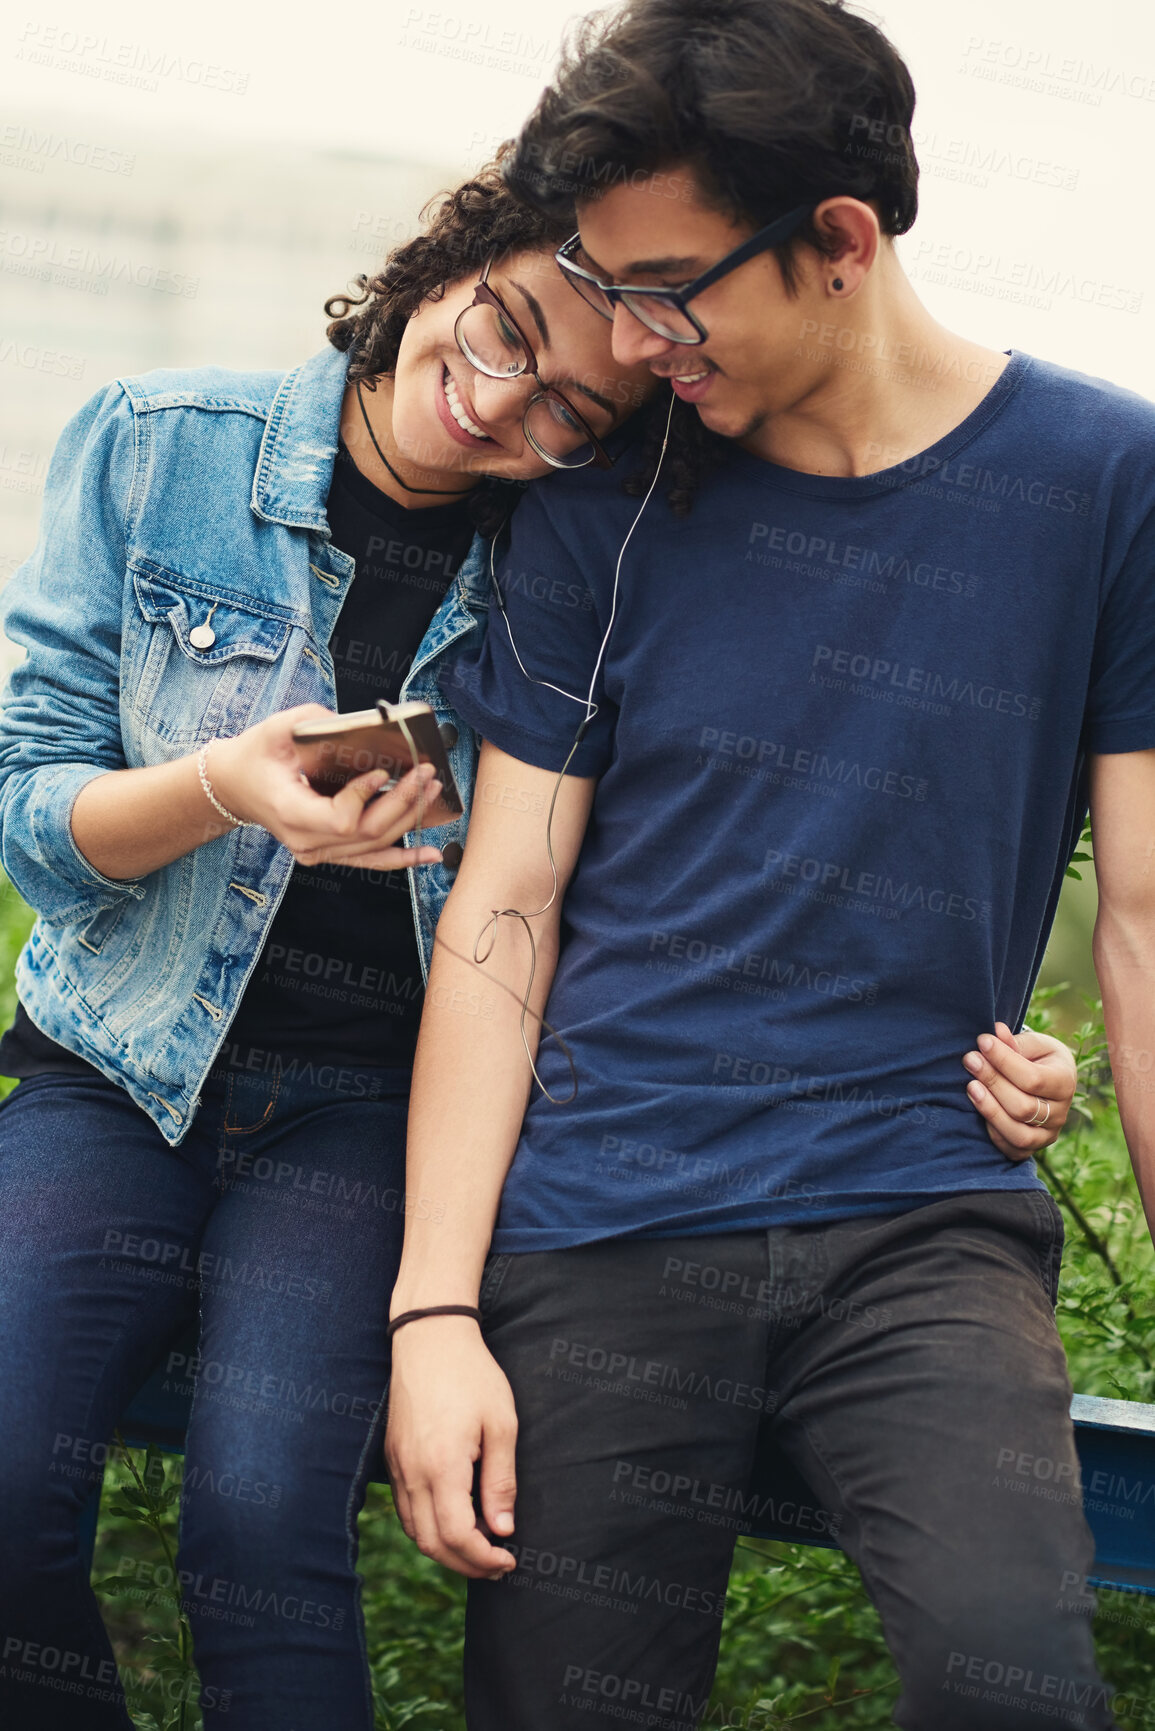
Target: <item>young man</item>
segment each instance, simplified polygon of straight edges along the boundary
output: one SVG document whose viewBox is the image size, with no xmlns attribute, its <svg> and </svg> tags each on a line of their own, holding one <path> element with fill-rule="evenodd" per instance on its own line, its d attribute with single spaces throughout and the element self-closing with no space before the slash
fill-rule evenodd
<svg viewBox="0 0 1155 1731">
<path fill-rule="evenodd" d="M 1101 901 L 1095 950 L 1114 1054 L 1155 1050 L 1155 410 L 1113 386 L 954 336 L 932 321 L 905 280 L 892 243 L 916 215 L 910 75 L 879 32 L 828 0 L 635 0 L 563 68 L 521 138 L 515 184 L 540 204 L 573 203 L 581 232 L 560 256 L 576 287 L 613 319 L 616 357 L 647 362 L 726 444 L 686 518 L 621 497 L 611 476 L 552 480 L 521 508 L 500 582 L 507 612 L 460 683 L 458 705 L 486 740 L 466 861 L 442 919 L 411 1108 L 409 1230 L 391 1314 L 480 1305 L 483 1316 L 418 1316 L 396 1334 L 389 1453 L 402 1519 L 424 1551 L 472 1576 L 467 1675 L 472 1731 L 591 1727 L 604 1716 L 672 1731 L 696 1723 L 709 1693 L 726 1579 L 757 1448 L 768 1432 L 801 1470 L 877 1604 L 903 1685 L 895 1720 L 913 1727 L 1110 1726 L 1109 1690 L 1096 1675 L 1083 1580 L 1091 1561 L 1053 1307 L 1062 1225 L 1008 1118 L 1000 1156 L 968 1103 L 955 1052 L 995 1018 L 1019 1026 L 1089 790 Z M 1122 1113 L 1149 1219 L 1155 1224 L 1155 1098 L 1117 1061 Z M 1015 1497 L 999 1464 L 1026 1456 L 1051 1463 L 1054 1499 Z M 1011 1104 L 1028 1068 L 1008 1047 L 998 1065 L 968 1060 Z M 585 608 L 550 604 L 550 583 L 590 597 Z M 540 1015 L 557 1033 L 527 1066 Z"/>
</svg>

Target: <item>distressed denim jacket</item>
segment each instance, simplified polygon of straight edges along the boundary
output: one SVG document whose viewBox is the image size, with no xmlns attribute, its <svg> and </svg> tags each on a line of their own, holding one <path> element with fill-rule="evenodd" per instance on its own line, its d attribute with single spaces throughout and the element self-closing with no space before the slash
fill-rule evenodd
<svg viewBox="0 0 1155 1731">
<path fill-rule="evenodd" d="M 8 680 L 0 722 L 0 857 L 15 887 L 40 916 L 16 966 L 19 996 L 38 1027 L 124 1087 L 174 1145 L 182 1141 L 290 877 L 293 856 L 262 827 L 240 827 L 137 881 L 110 881 L 89 864 L 71 838 L 71 812 L 82 786 L 104 771 L 170 761 L 304 701 L 336 706 L 333 668 L 327 645 L 354 574 L 354 561 L 331 543 L 325 508 L 335 456 L 347 357 L 330 348 L 287 375 L 205 369 L 157 372 L 116 382 L 94 398 L 65 429 L 49 469 L 40 544 L 7 585 L 4 608 L 7 634 L 28 653 Z M 419 647 L 400 695 L 429 703 L 458 733 L 450 757 L 467 813 L 426 836 L 437 846 L 463 840 L 476 764 L 476 738 L 446 701 L 445 652 L 476 643 L 487 618 L 483 547 L 476 540 Z M 453 873 L 438 864 L 411 872 L 415 924 L 425 972 Z M 192 634 L 211 614 L 213 642 L 200 648 Z"/>
</svg>

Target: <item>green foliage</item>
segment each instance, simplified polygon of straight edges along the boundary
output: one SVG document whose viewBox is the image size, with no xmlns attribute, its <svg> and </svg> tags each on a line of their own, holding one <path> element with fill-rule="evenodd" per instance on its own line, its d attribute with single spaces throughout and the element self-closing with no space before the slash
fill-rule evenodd
<svg viewBox="0 0 1155 1731">
<path fill-rule="evenodd" d="M 198 1685 L 192 1661 L 191 1634 L 176 1591 L 176 1530 L 182 1463 L 155 1450 L 127 1450 L 118 1436 L 106 1473 L 93 1573 L 93 1587 L 101 1599 L 129 1704 L 139 1731 L 199 1731 Z"/>
<path fill-rule="evenodd" d="M 1071 854 L 1071 860 L 1066 869 L 1066 876 L 1077 880 L 1082 881 L 1082 873 L 1076 867 L 1076 862 L 1083 863 L 1092 861 L 1093 855 L 1091 848 L 1091 833 L 1090 818 L 1086 819 L 1078 841 L 1076 850 Z"/>
<path fill-rule="evenodd" d="M 731 1579 L 718 1676 L 706 1726 L 783 1731 L 852 1727 L 857 1731 L 889 1725 L 898 1685 L 875 1615 L 853 1566 L 840 1553 L 752 1540 L 740 1542 Z M 1080 1391 L 1155 1401 L 1155 1265 L 1119 1124 L 1098 1005 L 1088 1001 L 1084 1021 L 1067 1034 L 1076 1052 L 1081 1087 L 1067 1131 L 1041 1164 L 1066 1220 L 1067 1243 L 1058 1315 L 1075 1385 Z M 201 1731 L 189 1635 L 173 1591 L 180 1462 L 150 1452 L 116 1451 L 107 1471 L 94 1574 L 138 1731 Z M 379 1731 L 464 1731 L 460 1679 L 464 1582 L 421 1557 L 400 1530 L 387 1490 L 373 1486 L 360 1524 L 363 1599 Z M 1155 1700 L 1155 1600 L 1109 1593 L 1101 1598 L 1095 1633 L 1101 1669 L 1118 1691 L 1139 1703 Z M 30 919 L 11 892 L 0 900 L 0 977 L 6 980 Z M 1035 994 L 1031 1025 L 1047 1027 L 1062 986 Z M 1121 1711 L 1118 1722 L 1128 1731 L 1150 1722 Z M 14 998 L 10 987 L 0 1011 L 9 1018 Z"/>
<path fill-rule="evenodd" d="M 1039 1168 L 1063 1212 L 1068 1236 L 1057 1314 L 1074 1385 L 1080 1392 L 1155 1402 L 1155 1280 L 1151 1241 L 1127 1154 L 1111 1080 L 1100 1002 L 1086 999 L 1087 1017 L 1065 1036 L 1076 1057 L 1080 1083 L 1071 1117 L 1060 1141 L 1038 1159 Z M 1065 990 L 1061 984 L 1034 996 L 1031 1025 L 1050 1032 L 1050 999 Z"/>
<path fill-rule="evenodd" d="M 15 963 L 33 922 L 33 913 L 23 902 L 5 876 L 0 872 L 0 1029 L 9 1027 L 14 1014 L 17 999 L 14 975 Z M 4 1098 L 16 1084 L 10 1079 L 0 1078 L 0 1099 Z"/>
</svg>

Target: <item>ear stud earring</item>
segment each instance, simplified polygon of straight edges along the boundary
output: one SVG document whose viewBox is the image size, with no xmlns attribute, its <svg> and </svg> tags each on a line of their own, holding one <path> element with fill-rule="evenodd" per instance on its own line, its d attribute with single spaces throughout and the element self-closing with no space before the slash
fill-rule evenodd
<svg viewBox="0 0 1155 1731">
<path fill-rule="evenodd" d="M 839 276 L 833 279 L 831 286 L 833 291 L 837 292 L 842 290 L 844 286 L 842 279 Z"/>
</svg>

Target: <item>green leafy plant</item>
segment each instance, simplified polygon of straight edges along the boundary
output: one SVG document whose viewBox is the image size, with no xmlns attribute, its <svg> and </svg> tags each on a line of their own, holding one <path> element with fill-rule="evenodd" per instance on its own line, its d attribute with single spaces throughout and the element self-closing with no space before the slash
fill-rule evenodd
<svg viewBox="0 0 1155 1731">
<path fill-rule="evenodd" d="M 1066 869 L 1066 876 L 1082 882 L 1082 873 L 1077 868 L 1077 864 L 1089 862 L 1094 858 L 1091 849 L 1091 830 L 1089 817 L 1085 822 L 1079 838 L 1076 849 L 1071 856 L 1071 860 Z"/>
<path fill-rule="evenodd" d="M 152 1449 L 136 1450 L 126 1447 L 118 1432 L 106 1475 L 93 1585 L 105 1606 L 129 1706 L 140 1731 L 199 1731 L 201 1720 L 197 1702 L 199 1687 L 193 1662 L 191 1630 L 180 1603 L 176 1556 L 181 1461 Z M 113 1573 L 103 1573 L 111 1562 Z"/>
</svg>

